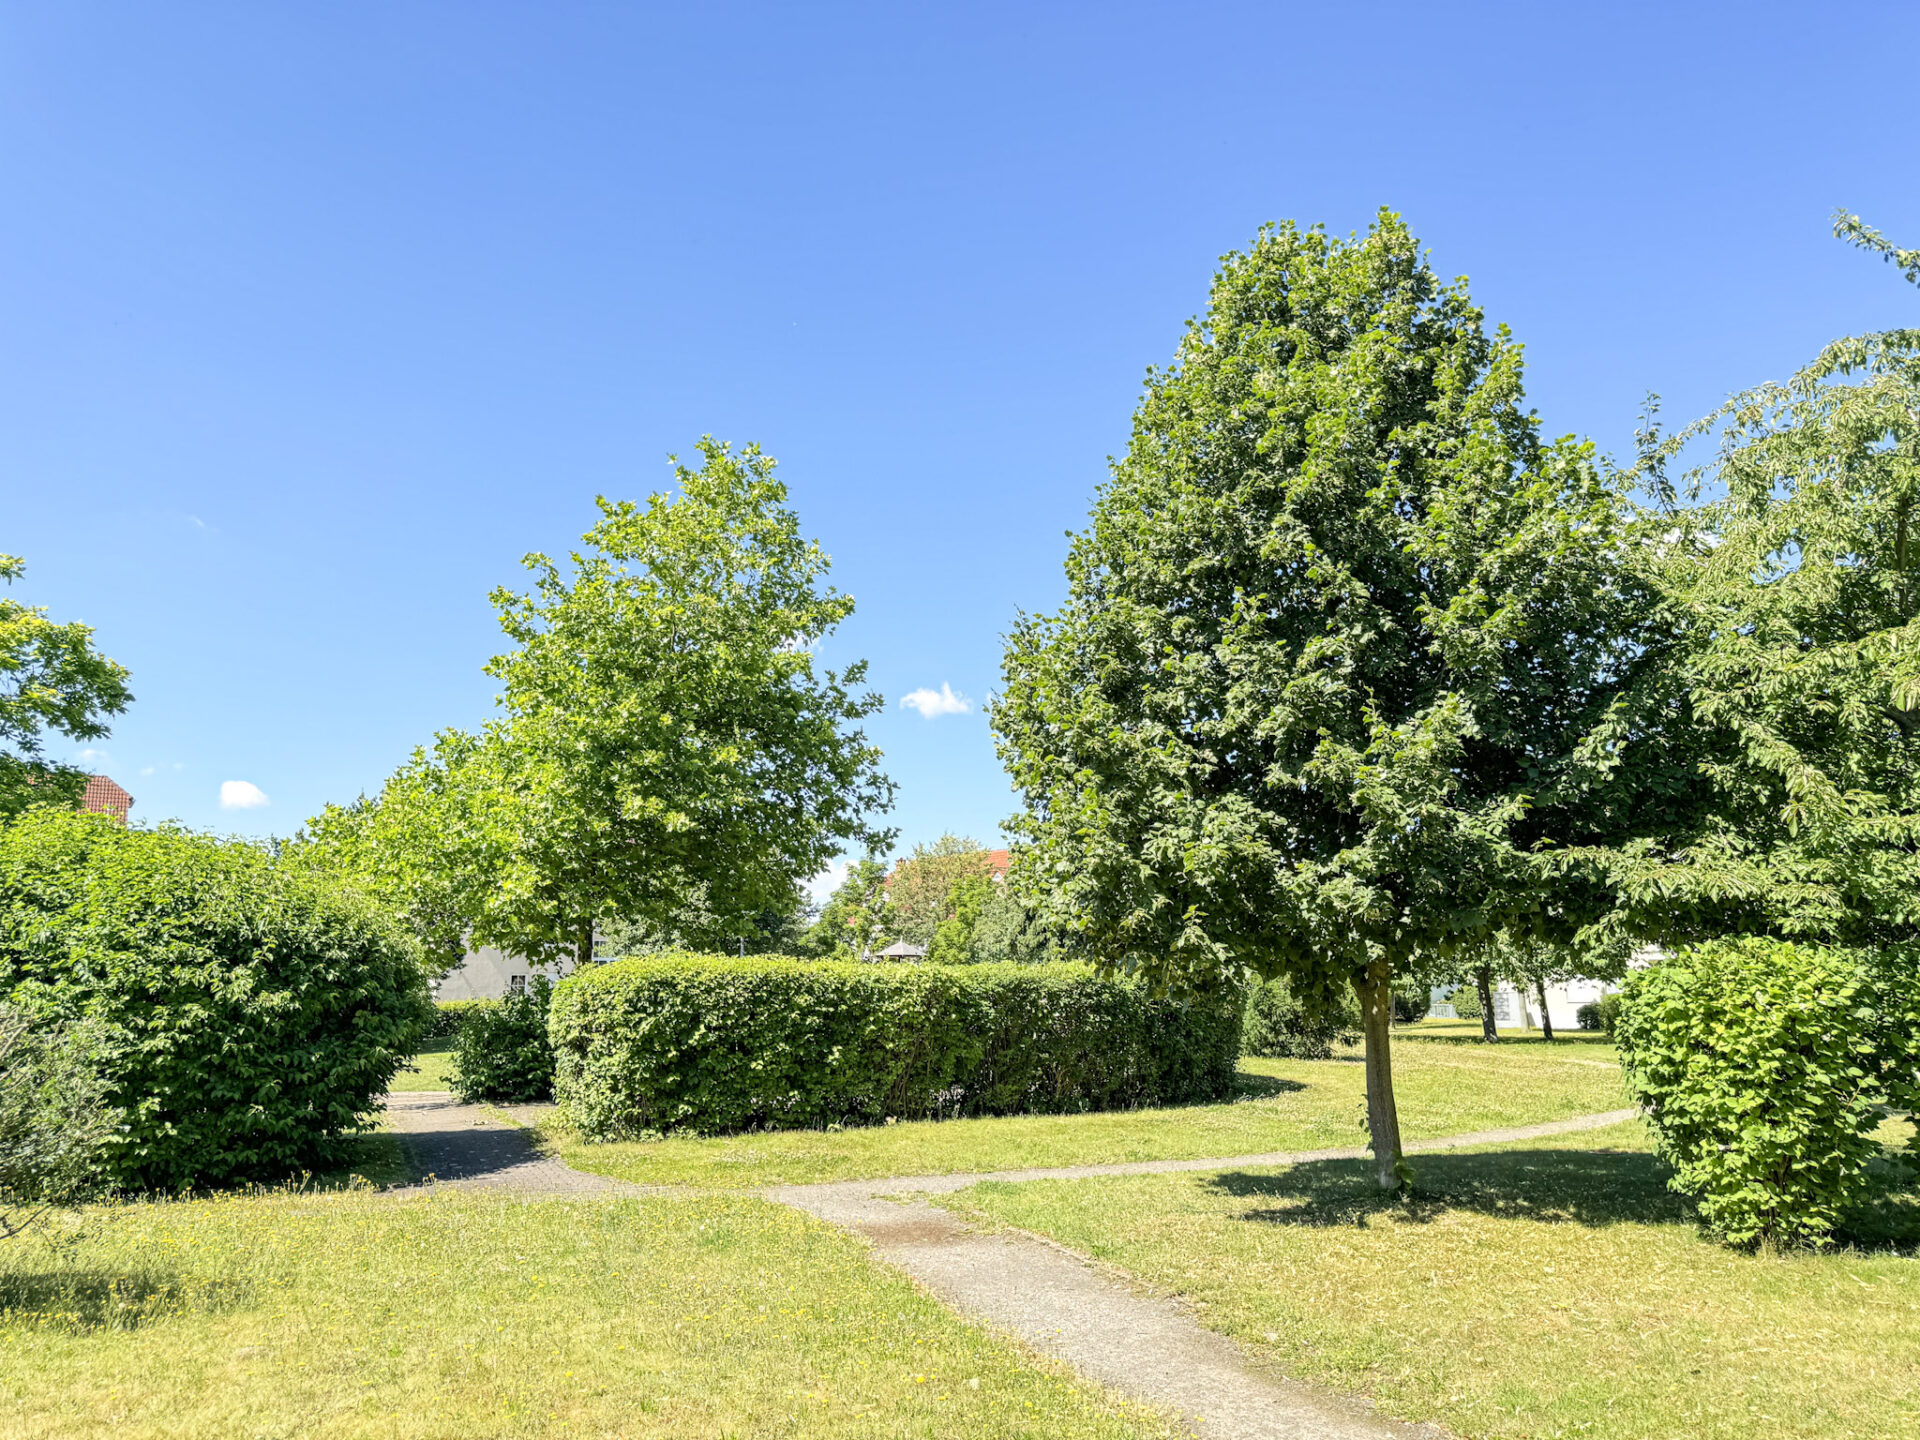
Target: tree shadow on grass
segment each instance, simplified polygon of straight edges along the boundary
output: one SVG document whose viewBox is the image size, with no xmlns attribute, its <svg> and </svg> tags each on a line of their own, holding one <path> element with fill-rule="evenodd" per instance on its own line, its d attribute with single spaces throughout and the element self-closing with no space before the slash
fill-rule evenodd
<svg viewBox="0 0 1920 1440">
<path fill-rule="evenodd" d="M 1221 1173 L 1203 1182 L 1220 1194 L 1269 1202 L 1246 1210 L 1240 1218 L 1255 1223 L 1320 1228 L 1363 1226 L 1375 1215 L 1390 1216 L 1399 1223 L 1428 1224 L 1448 1213 L 1461 1211 L 1503 1218 L 1582 1225 L 1687 1223 L 1696 1217 L 1691 1202 L 1667 1188 L 1671 1171 L 1658 1157 L 1644 1151 L 1540 1149 L 1413 1156 L 1414 1182 L 1410 1192 L 1394 1195 L 1376 1188 L 1370 1161 L 1331 1161 L 1304 1163 L 1273 1174 Z M 1902 1159 L 1891 1157 L 1873 1166 L 1865 1195 L 1847 1213 L 1832 1239 L 1838 1245 L 1863 1250 L 1920 1254 L 1920 1173 Z"/>
<path fill-rule="evenodd" d="M 1388 1194 L 1373 1183 L 1371 1161 L 1326 1161 L 1301 1164 L 1273 1174 L 1229 1172 L 1211 1177 L 1210 1188 L 1229 1195 L 1273 1202 L 1246 1211 L 1241 1218 L 1254 1222 L 1322 1228 L 1365 1225 L 1373 1215 L 1390 1215 L 1402 1223 L 1429 1223 L 1452 1210 L 1504 1217 L 1595 1226 L 1622 1222 L 1663 1223 L 1689 1218 L 1692 1207 L 1666 1188 L 1669 1169 L 1652 1154 L 1628 1151 L 1530 1149 L 1480 1153 L 1432 1154 L 1412 1157 L 1415 1180 L 1410 1193 Z"/>
<path fill-rule="evenodd" d="M 243 1281 L 191 1279 L 172 1272 L 153 1270 L 120 1272 L 92 1269 L 64 1269 L 39 1272 L 0 1272 L 0 1329 L 42 1329 L 70 1333 L 137 1330 L 160 1320 L 186 1314 L 224 1313 L 243 1306 L 251 1299 L 252 1287 Z"/>
<path fill-rule="evenodd" d="M 1263 1099 L 1306 1090 L 1305 1082 L 1286 1078 L 1267 1076 L 1240 1070 L 1236 1075 L 1236 1086 L 1232 1099 Z"/>
</svg>

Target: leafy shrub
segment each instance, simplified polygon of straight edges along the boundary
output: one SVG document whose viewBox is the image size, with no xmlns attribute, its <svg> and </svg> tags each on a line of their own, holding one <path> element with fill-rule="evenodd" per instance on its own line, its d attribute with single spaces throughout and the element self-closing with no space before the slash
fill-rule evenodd
<svg viewBox="0 0 1920 1440">
<path fill-rule="evenodd" d="M 1189 1003 L 1152 996 L 1144 985 L 1066 963 L 892 966 L 680 955 L 628 959 L 568 977 L 555 991 L 550 1026 L 556 1057 L 556 1093 L 570 1121 L 594 1139 L 670 1130 L 713 1133 L 754 1128 L 799 1128 L 940 1116 L 1071 1112 L 1216 1099 L 1232 1091 L 1244 998 L 1236 990 Z"/>
<path fill-rule="evenodd" d="M 1646 1110 L 1674 1172 L 1673 1188 L 1694 1198 L 1706 1225 L 1732 1245 L 1824 1243 L 1845 1208 L 1863 1194 L 1884 1106 L 1913 1104 L 1916 1005 L 1914 957 L 1880 957 L 1750 938 L 1698 946 L 1630 977 L 1620 999 L 1615 1031 L 1629 1087 Z"/>
<path fill-rule="evenodd" d="M 1621 997 L 1618 993 L 1605 995 L 1579 1006 L 1576 1012 L 1577 1023 L 1582 1030 L 1599 1031 L 1610 1035 L 1614 1033 L 1621 1005 Z"/>
<path fill-rule="evenodd" d="M 1413 1023 L 1427 1016 L 1431 1007 L 1431 988 L 1409 979 L 1397 980 L 1393 987 L 1391 1000 L 1392 1022 L 1399 1024 Z"/>
<path fill-rule="evenodd" d="M 83 1196 L 97 1177 L 101 1152 L 118 1116 L 105 1102 L 107 1085 L 101 1070 L 101 1030 L 93 1023 L 34 1027 L 22 1011 L 0 1005 L 0 1238 L 12 1238 L 46 1206 L 66 1203 Z"/>
<path fill-rule="evenodd" d="M 1253 1056 L 1317 1059 L 1331 1058 L 1335 1044 L 1351 1046 L 1359 1042 L 1361 1021 L 1357 1003 L 1349 990 L 1332 999 L 1308 1000 L 1296 995 L 1286 977 L 1253 984 L 1248 994 L 1243 1032 L 1242 1053 Z"/>
<path fill-rule="evenodd" d="M 1483 1018 L 1483 1011 L 1477 986 L 1473 984 L 1465 984 L 1456 987 L 1448 997 L 1448 1001 L 1453 1007 L 1457 1018 L 1463 1020 L 1479 1020 Z"/>
<path fill-rule="evenodd" d="M 344 1161 L 347 1137 L 360 1131 L 429 1018 L 426 989 L 414 941 L 354 895 L 313 874 L 279 866 L 264 850 L 169 828 L 144 830 L 79 813 L 40 808 L 0 828 L 0 996 L 40 1023 L 89 1019 L 99 1027 L 107 1102 L 122 1112 L 123 1127 L 103 1154 L 107 1178 L 116 1186 L 166 1189 L 275 1178 Z"/>
<path fill-rule="evenodd" d="M 552 1098 L 555 1066 L 553 1048 L 548 1036 L 548 1021 L 553 985 L 544 975 L 534 975 L 525 991 L 497 1001 L 472 1002 L 457 1036 L 451 1082 L 455 1096 L 468 1103 L 487 1101 L 518 1102 L 542 1101 Z"/>
<path fill-rule="evenodd" d="M 436 1040 L 457 1038 L 468 1019 L 496 1002 L 478 999 L 457 1001 L 436 1001 L 433 1007 L 433 1012 L 422 1038 Z"/>
</svg>

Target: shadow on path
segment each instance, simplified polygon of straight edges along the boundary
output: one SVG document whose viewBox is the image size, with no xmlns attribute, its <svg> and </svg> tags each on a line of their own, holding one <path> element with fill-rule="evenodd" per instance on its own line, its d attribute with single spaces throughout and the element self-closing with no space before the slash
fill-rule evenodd
<svg viewBox="0 0 1920 1440">
<path fill-rule="evenodd" d="M 387 1121 L 403 1147 L 414 1183 L 428 1182 L 464 1188 L 502 1189 L 532 1194 L 637 1193 L 639 1188 L 611 1178 L 576 1171 L 541 1152 L 532 1131 L 502 1121 L 488 1107 L 462 1104 L 445 1092 L 391 1092 L 387 1098 Z"/>
</svg>

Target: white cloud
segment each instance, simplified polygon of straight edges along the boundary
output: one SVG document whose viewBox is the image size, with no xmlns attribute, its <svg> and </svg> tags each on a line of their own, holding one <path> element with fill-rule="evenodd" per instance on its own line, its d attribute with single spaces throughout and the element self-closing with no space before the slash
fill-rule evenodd
<svg viewBox="0 0 1920 1440">
<path fill-rule="evenodd" d="M 269 804 L 269 797 L 251 782 L 237 780 L 223 781 L 220 788 L 220 806 L 226 809 L 247 809 L 263 807 Z"/>
<path fill-rule="evenodd" d="M 927 720 L 943 715 L 969 713 L 972 707 L 967 698 L 954 692 L 948 684 L 944 682 L 938 691 L 927 688 L 916 689 L 903 697 L 900 702 L 901 707 L 915 709 Z"/>
<path fill-rule="evenodd" d="M 142 776 L 150 776 L 156 773 L 156 767 L 151 764 L 140 769 L 138 773 Z"/>
<path fill-rule="evenodd" d="M 84 747 L 78 753 L 78 760 L 84 764 L 98 764 L 111 763 L 111 756 L 104 750 L 92 747 Z"/>
</svg>

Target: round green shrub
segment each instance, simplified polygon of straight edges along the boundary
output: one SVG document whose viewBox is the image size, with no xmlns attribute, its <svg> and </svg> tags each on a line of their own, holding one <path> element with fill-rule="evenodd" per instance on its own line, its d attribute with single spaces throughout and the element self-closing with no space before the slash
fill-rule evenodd
<svg viewBox="0 0 1920 1440">
<path fill-rule="evenodd" d="M 426 1030 L 422 1036 L 423 1040 L 455 1039 L 470 1017 L 497 1003 L 489 1000 L 472 999 L 453 1001 L 436 1001 Z"/>
<path fill-rule="evenodd" d="M 336 1165 L 414 1046 L 431 1013 L 416 946 L 405 932 L 324 878 L 283 867 L 261 849 L 169 828 L 130 829 L 98 816 L 39 808 L 0 828 L 0 999 L 44 1020 L 94 1022 L 109 1102 L 123 1113 L 123 1128 L 104 1153 L 108 1179 L 119 1187 L 169 1190 L 277 1178 Z"/>
<path fill-rule="evenodd" d="M 1746 938 L 1691 948 L 1630 977 L 1622 993 L 1614 1031 L 1629 1087 L 1646 1111 L 1674 1174 L 1672 1187 L 1695 1200 L 1704 1224 L 1729 1243 L 1742 1246 L 1825 1243 L 1844 1211 L 1864 1194 L 1868 1163 L 1880 1152 L 1875 1132 L 1889 1103 L 1906 1109 L 1913 1102 L 1916 1006 L 1912 957 L 1878 956 Z"/>
<path fill-rule="evenodd" d="M 1075 964 L 883 965 L 760 957 L 733 959 L 681 954 L 628 959 L 569 976 L 555 990 L 549 1026 L 556 1059 L 555 1093 L 569 1121 L 592 1139 L 677 1130 L 706 1133 L 971 1115 L 1071 1112 L 1212 1100 L 1233 1092 L 1244 998 L 1236 988 L 1189 1002 L 1153 995 L 1145 985 Z"/>
<path fill-rule="evenodd" d="M 1313 1001 L 1298 996 L 1286 977 L 1256 983 L 1249 988 L 1243 1033 L 1243 1053 L 1252 1056 L 1325 1060 L 1333 1055 L 1335 1045 L 1354 1046 L 1360 1038 L 1361 1019 L 1356 1001 L 1350 991 L 1343 991 L 1338 998 Z"/>
<path fill-rule="evenodd" d="M 497 1001 L 470 1002 L 457 1033 L 451 1084 L 456 1096 L 467 1103 L 495 1101 L 521 1103 L 552 1099 L 555 1065 L 548 1027 L 552 983 L 543 975 L 534 975 L 526 991 Z"/>
<path fill-rule="evenodd" d="M 1576 1011 L 1577 1023 L 1581 1029 L 1613 1035 L 1620 1008 L 1620 995 L 1616 993 L 1602 996 L 1593 1001 L 1582 1004 Z"/>
</svg>

